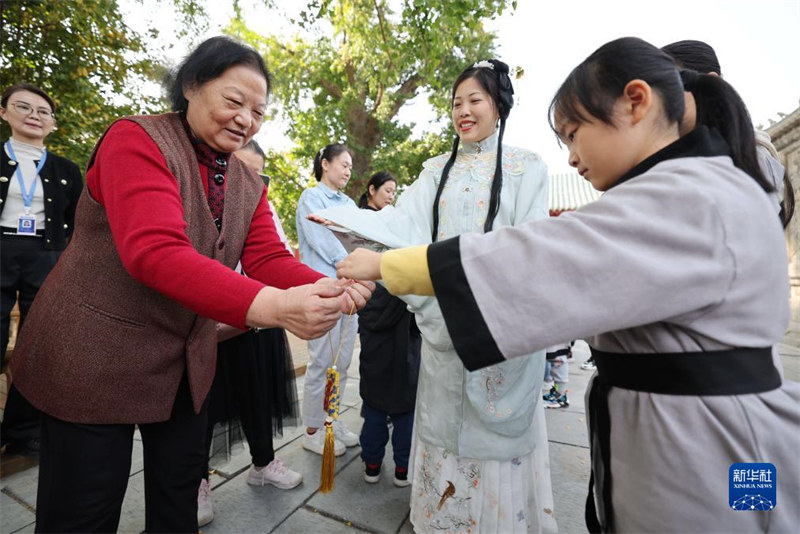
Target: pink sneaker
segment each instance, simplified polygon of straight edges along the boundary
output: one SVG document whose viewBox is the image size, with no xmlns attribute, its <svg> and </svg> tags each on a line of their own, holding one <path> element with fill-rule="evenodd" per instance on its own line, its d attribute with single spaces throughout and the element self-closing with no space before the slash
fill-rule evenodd
<svg viewBox="0 0 800 534">
<path fill-rule="evenodd" d="M 207 479 L 202 479 L 198 492 L 198 526 L 201 527 L 208 524 L 214 520 L 213 502 L 211 496 L 209 483 Z"/>
<path fill-rule="evenodd" d="M 256 466 L 252 465 L 248 474 L 247 483 L 254 486 L 262 486 L 269 484 L 281 489 L 290 489 L 296 487 L 304 480 L 301 474 L 286 467 L 281 460 L 275 458 L 270 464 L 260 469 L 256 469 Z"/>
</svg>

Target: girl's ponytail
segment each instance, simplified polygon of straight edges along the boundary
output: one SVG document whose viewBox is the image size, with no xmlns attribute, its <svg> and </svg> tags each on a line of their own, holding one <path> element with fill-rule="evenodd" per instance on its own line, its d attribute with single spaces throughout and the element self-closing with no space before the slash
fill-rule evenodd
<svg viewBox="0 0 800 534">
<path fill-rule="evenodd" d="M 733 163 L 753 178 L 765 192 L 774 192 L 774 187 L 767 179 L 760 168 L 756 151 L 756 144 L 753 126 L 747 109 L 740 97 L 733 87 L 718 76 L 702 74 L 689 70 L 682 70 L 681 75 L 685 90 L 691 92 L 695 99 L 697 111 L 697 122 L 715 129 L 721 134 L 729 146 Z"/>
</svg>

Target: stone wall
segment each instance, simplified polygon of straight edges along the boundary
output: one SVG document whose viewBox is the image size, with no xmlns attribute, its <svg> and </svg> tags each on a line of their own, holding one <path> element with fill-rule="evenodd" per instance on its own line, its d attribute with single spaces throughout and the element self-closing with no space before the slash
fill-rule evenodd
<svg viewBox="0 0 800 534">
<path fill-rule="evenodd" d="M 784 116 L 780 121 L 773 124 L 766 130 L 771 136 L 773 144 L 779 152 L 782 162 L 786 167 L 789 177 L 792 182 L 797 204 L 795 214 L 786 231 L 787 244 L 789 255 L 789 272 L 792 289 L 792 304 L 793 316 L 795 320 L 800 320 L 800 258 L 798 254 L 800 250 L 800 107 L 788 115 Z"/>
</svg>

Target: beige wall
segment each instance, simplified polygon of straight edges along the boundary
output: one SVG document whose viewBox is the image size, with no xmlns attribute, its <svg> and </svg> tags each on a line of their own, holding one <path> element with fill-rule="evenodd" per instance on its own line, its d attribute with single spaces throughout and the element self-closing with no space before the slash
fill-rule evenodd
<svg viewBox="0 0 800 534">
<path fill-rule="evenodd" d="M 792 181 L 797 204 L 794 216 L 787 229 L 786 236 L 789 255 L 789 272 L 792 289 L 792 302 L 793 316 L 795 320 L 800 320 L 800 258 L 798 254 L 800 250 L 800 107 L 765 130 L 770 134 L 773 144 L 777 149 Z"/>
</svg>

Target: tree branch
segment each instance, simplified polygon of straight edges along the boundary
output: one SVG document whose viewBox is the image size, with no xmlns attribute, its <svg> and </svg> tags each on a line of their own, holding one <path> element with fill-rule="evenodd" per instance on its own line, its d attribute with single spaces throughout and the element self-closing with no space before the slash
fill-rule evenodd
<svg viewBox="0 0 800 534">
<path fill-rule="evenodd" d="M 306 185 L 298 181 L 296 177 L 292 174 L 287 173 L 287 172 L 280 168 L 275 167 L 275 168 L 271 170 L 277 171 L 283 181 L 287 181 L 291 183 L 301 190 L 305 189 Z"/>
<path fill-rule="evenodd" d="M 343 95 L 342 89 L 332 83 L 327 79 L 321 76 L 316 79 L 320 85 L 326 91 L 332 96 L 337 99 L 341 99 Z M 289 47 L 283 43 L 278 42 L 278 46 L 292 57 L 296 57 L 297 52 Z"/>
<path fill-rule="evenodd" d="M 393 61 L 391 54 L 391 50 L 389 46 L 385 28 L 385 24 L 383 15 L 378 4 L 378 0 L 373 0 L 373 5 L 374 5 L 376 14 L 379 22 L 379 26 L 384 46 L 383 48 L 386 54 L 389 64 L 389 70 L 392 71 L 395 69 Z"/>
<path fill-rule="evenodd" d="M 384 92 L 384 84 L 380 82 L 377 95 L 373 106 L 370 113 L 374 115 L 377 111 L 382 101 Z"/>
<path fill-rule="evenodd" d="M 332 96 L 338 99 L 341 99 L 343 95 L 341 88 L 340 88 L 323 77 L 319 77 L 318 80 L 321 86 Z"/>
<path fill-rule="evenodd" d="M 398 90 L 394 92 L 393 97 L 394 101 L 390 109 L 389 118 L 394 117 L 405 103 L 408 100 L 416 95 L 416 91 L 423 82 L 424 80 L 419 74 L 415 73 L 403 82 Z"/>
</svg>

